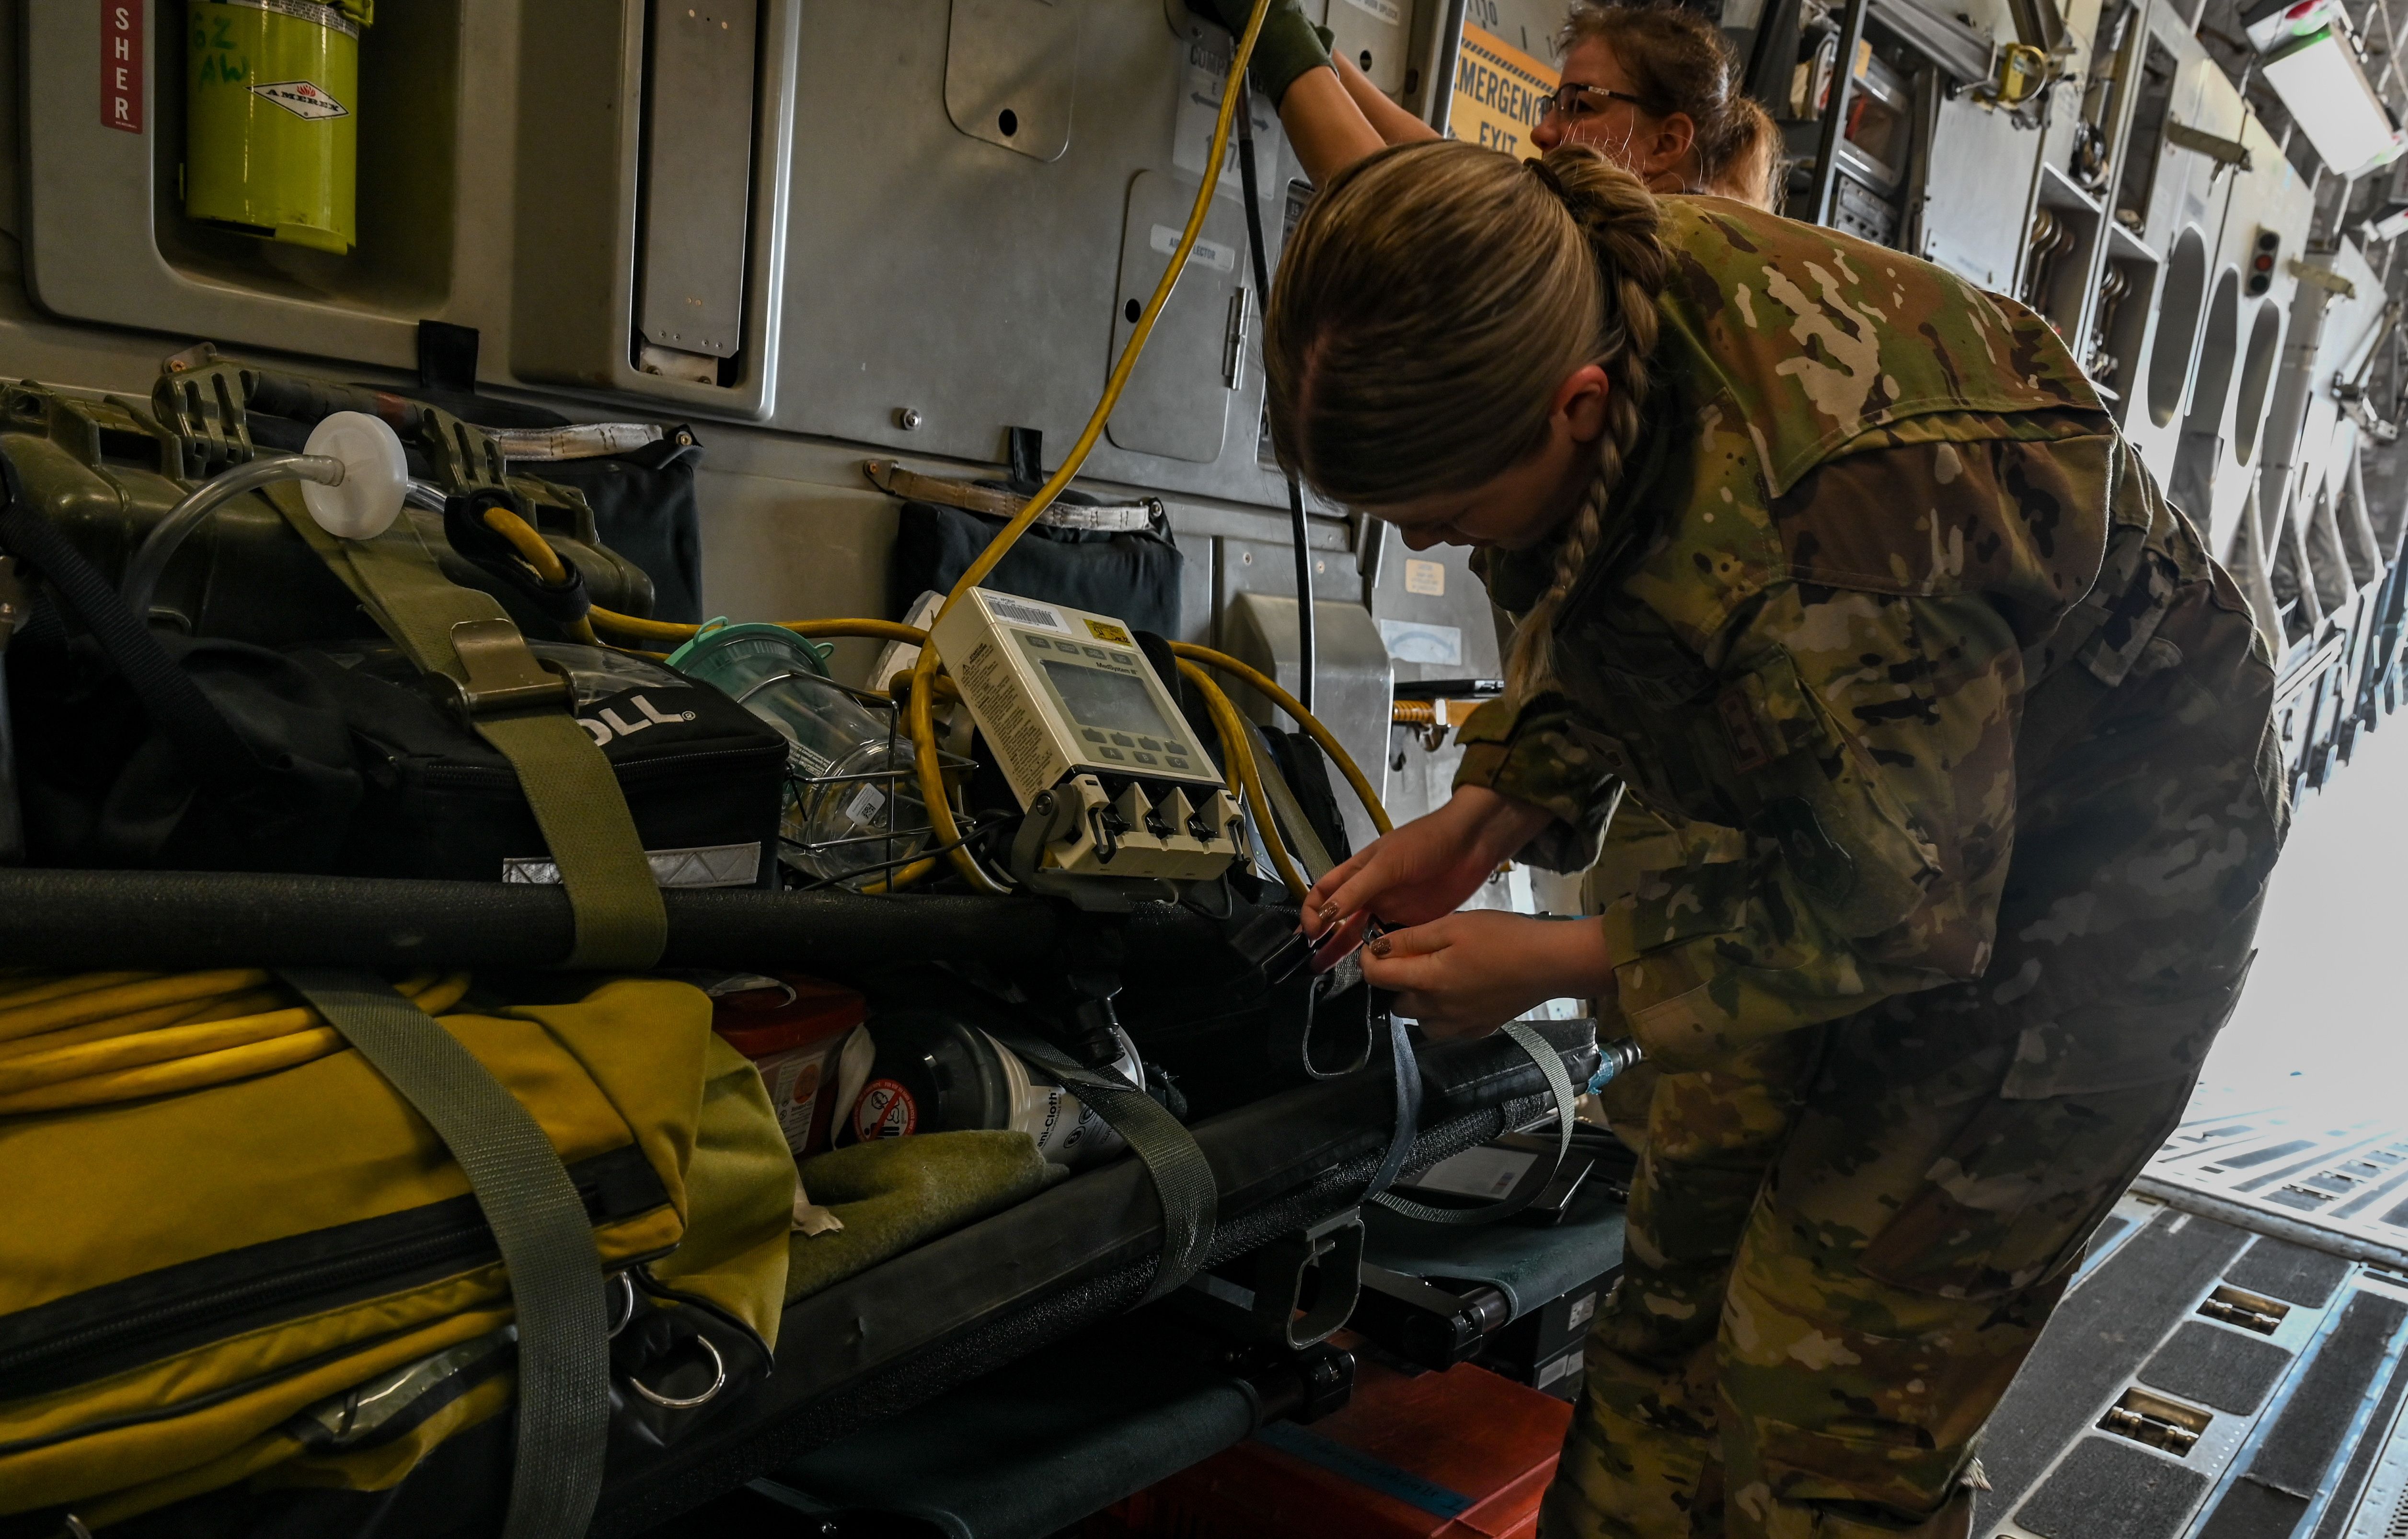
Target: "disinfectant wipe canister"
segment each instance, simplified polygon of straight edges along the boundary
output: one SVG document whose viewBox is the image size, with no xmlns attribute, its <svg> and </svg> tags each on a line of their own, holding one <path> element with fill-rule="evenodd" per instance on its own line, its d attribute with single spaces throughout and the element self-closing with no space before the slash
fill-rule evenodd
<svg viewBox="0 0 2408 1539">
<path fill-rule="evenodd" d="M 838 1059 L 846 1042 L 867 1016 L 866 1000 L 851 990 L 804 976 L 739 975 L 711 983 L 714 1031 L 757 1067 L 791 1150 L 799 1157 L 829 1147 L 838 1096 Z"/>
<path fill-rule="evenodd" d="M 187 132 L 183 173 L 185 211 L 192 218 L 340 254 L 354 246 L 360 34 L 372 18 L 373 0 L 343 0 L 331 6 L 304 0 L 187 0 Z"/>
<path fill-rule="evenodd" d="M 860 1031 L 844 1054 L 838 1097 L 850 1110 L 835 1131 L 836 1145 L 941 1131 L 1014 1129 L 1029 1133 L 1048 1161 L 1064 1165 L 1087 1162 L 1120 1150 L 1124 1142 L 1096 1113 L 984 1031 L 931 1008 L 909 1006 L 881 1013 Z M 1137 1085 L 1142 1071 L 1125 1034 L 1114 1070 Z"/>
</svg>

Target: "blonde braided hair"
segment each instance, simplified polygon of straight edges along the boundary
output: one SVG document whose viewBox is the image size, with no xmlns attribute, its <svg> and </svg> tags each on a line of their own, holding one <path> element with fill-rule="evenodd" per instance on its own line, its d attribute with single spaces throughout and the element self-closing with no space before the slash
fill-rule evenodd
<svg viewBox="0 0 2408 1539">
<path fill-rule="evenodd" d="M 1598 467 L 1579 508 L 1561 533 L 1550 586 L 1518 625 L 1508 667 L 1508 691 L 1524 698 L 1553 677 L 1552 636 L 1561 606 L 1584 569 L 1601 535 L 1605 510 L 1641 431 L 1660 321 L 1656 301 L 1670 263 L 1658 236 L 1656 202 L 1640 182 L 1599 151 L 1565 146 L 1530 164 L 1538 179 L 1555 192 L 1591 249 L 1602 285 L 1604 300 L 1598 359 L 1612 380 L 1605 403 L 1606 429 L 1597 441 Z"/>
<path fill-rule="evenodd" d="M 1434 492 L 1468 491 L 1493 479 L 1547 442 L 1555 391 L 1571 373 L 1595 363 L 1608 371 L 1607 428 L 1598 443 L 1598 471 L 1578 511 L 1561 527 L 1552 582 L 1519 628 L 1509 667 L 1509 687 L 1526 695 L 1550 677 L 1550 631 L 1566 595 L 1597 546 L 1613 489 L 1639 436 L 1659 323 L 1656 301 L 1669 268 L 1654 199 L 1635 178 L 1591 146 L 1563 146 L 1533 164 L 1457 141 L 1397 146 L 1348 167 L 1321 191 L 1283 252 L 1269 307 L 1265 350 L 1272 438 L 1282 461 L 1333 501 L 1373 510 Z"/>
</svg>

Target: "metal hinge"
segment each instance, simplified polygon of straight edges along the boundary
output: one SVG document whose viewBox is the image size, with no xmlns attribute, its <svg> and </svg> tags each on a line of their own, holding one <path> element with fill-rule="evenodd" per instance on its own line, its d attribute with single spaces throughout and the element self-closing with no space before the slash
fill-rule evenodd
<svg viewBox="0 0 2408 1539">
<path fill-rule="evenodd" d="M 1243 385 L 1250 321 L 1250 294 L 1246 286 L 1240 285 L 1231 293 L 1228 316 L 1225 331 L 1224 378 L 1226 388 L 1233 392 L 1240 391 Z"/>
</svg>

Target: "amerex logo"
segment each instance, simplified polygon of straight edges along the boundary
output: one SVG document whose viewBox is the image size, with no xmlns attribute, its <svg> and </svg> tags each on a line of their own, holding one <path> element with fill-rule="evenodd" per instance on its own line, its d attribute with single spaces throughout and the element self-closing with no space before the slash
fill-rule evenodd
<svg viewBox="0 0 2408 1539">
<path fill-rule="evenodd" d="M 319 86 L 306 80 L 295 80 L 256 84 L 250 88 L 252 94 L 266 99 L 306 120 L 318 121 L 348 116 L 348 109 Z"/>
</svg>

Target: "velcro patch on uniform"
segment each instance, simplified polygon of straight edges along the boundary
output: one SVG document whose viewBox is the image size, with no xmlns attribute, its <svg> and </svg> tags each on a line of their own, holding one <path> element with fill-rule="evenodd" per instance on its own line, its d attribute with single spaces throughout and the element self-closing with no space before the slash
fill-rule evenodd
<svg viewBox="0 0 2408 1539">
<path fill-rule="evenodd" d="M 1579 721 L 1567 723 L 1567 731 L 1573 739 L 1594 755 L 1605 768 L 1627 782 L 1633 777 L 1634 762 L 1622 740 Z"/>
<path fill-rule="evenodd" d="M 1752 773 L 1770 764 L 1777 755 L 1759 730 L 1756 710 L 1743 681 L 1724 690 L 1717 698 L 1717 707 L 1730 742 L 1735 766 L 1742 772 Z"/>
</svg>

